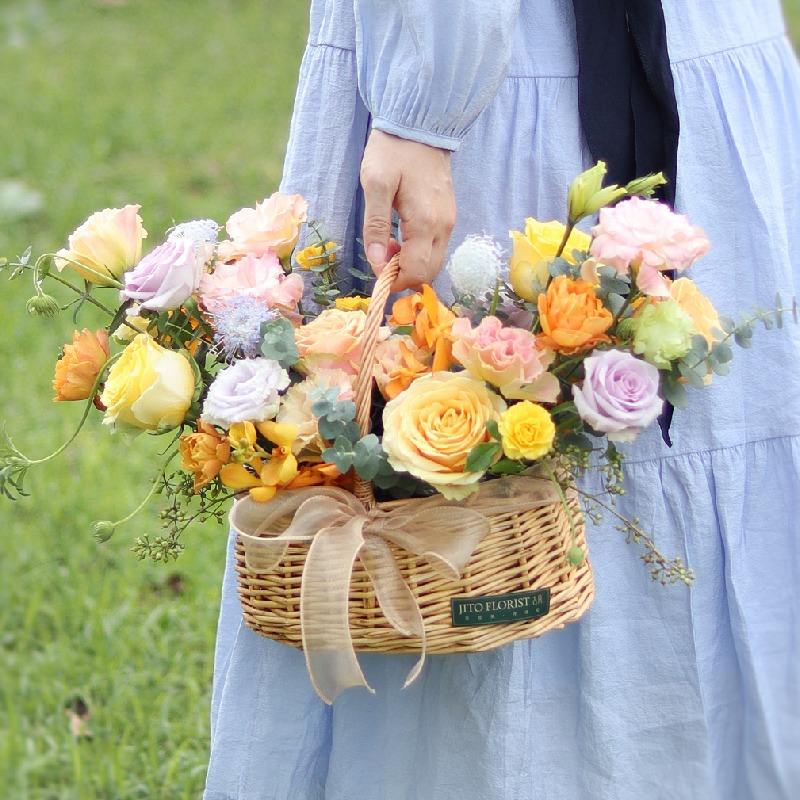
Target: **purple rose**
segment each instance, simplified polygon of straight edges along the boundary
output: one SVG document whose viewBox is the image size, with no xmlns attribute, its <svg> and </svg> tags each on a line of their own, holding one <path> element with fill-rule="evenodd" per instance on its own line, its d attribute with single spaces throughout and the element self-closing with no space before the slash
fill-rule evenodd
<svg viewBox="0 0 800 800">
<path fill-rule="evenodd" d="M 235 362 L 218 373 L 211 384 L 203 405 L 202 418 L 204 422 L 226 428 L 237 422 L 259 422 L 273 419 L 279 410 L 281 398 L 280 393 L 290 385 L 290 376 L 275 360 L 264 358 L 247 358 Z"/>
<path fill-rule="evenodd" d="M 583 383 L 572 387 L 574 401 L 581 419 L 595 430 L 606 434 L 610 441 L 632 442 L 640 431 L 652 424 L 663 410 L 663 399 L 658 395 L 659 381 L 659 370 L 654 366 L 625 351 L 606 350 L 596 352 L 584 360 L 585 376 Z"/>
<path fill-rule="evenodd" d="M 197 290 L 202 272 L 202 260 L 198 258 L 196 244 L 188 240 L 177 240 L 164 243 L 140 260 L 134 268 L 124 274 L 125 288 L 119 292 L 121 300 L 133 300 L 139 302 L 142 308 L 158 312 L 176 309 Z"/>
</svg>

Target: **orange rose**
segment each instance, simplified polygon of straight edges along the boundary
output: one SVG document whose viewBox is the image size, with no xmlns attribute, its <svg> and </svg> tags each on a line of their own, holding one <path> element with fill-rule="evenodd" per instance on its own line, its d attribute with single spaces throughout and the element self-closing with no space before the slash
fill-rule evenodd
<svg viewBox="0 0 800 800">
<path fill-rule="evenodd" d="M 72 344 L 65 345 L 63 355 L 57 360 L 53 385 L 56 394 L 53 401 L 76 400 L 84 400 L 89 398 L 96 379 L 109 357 L 109 338 L 106 330 L 98 330 L 95 334 L 85 328 L 82 332 L 74 331 Z"/>
<path fill-rule="evenodd" d="M 344 311 L 334 308 L 327 308 L 309 322 L 295 330 L 295 337 L 301 359 L 299 368 L 306 374 L 322 369 L 340 369 L 351 375 L 356 375 L 360 363 L 366 314 L 362 311 Z"/>
<path fill-rule="evenodd" d="M 229 461 L 231 453 L 230 443 L 227 436 L 218 433 L 214 427 L 199 420 L 196 433 L 182 435 L 179 446 L 179 450 L 181 457 L 181 468 L 194 474 L 194 491 L 197 492 L 212 481 L 219 474 L 221 467 Z"/>
<path fill-rule="evenodd" d="M 698 333 L 704 337 L 711 347 L 719 338 L 713 334 L 714 330 L 721 331 L 721 326 L 718 314 L 708 297 L 701 293 L 694 282 L 687 278 L 680 277 L 670 285 L 670 295 L 691 318 Z"/>
<path fill-rule="evenodd" d="M 564 354 L 570 354 L 590 349 L 600 343 L 611 342 L 606 333 L 613 323 L 613 316 L 596 296 L 593 287 L 583 280 L 573 280 L 562 275 L 553 280 L 545 293 L 540 294 L 537 301 L 543 335 L 542 344 Z"/>
</svg>

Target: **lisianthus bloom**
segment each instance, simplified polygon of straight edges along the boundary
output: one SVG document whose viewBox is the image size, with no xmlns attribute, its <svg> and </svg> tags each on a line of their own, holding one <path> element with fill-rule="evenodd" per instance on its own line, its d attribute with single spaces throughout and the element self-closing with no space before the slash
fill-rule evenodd
<svg viewBox="0 0 800 800">
<path fill-rule="evenodd" d="M 103 423 L 115 429 L 120 428 L 128 430 L 159 430 L 178 426 L 182 423 L 193 401 L 196 387 L 195 373 L 189 362 L 190 355 L 161 347 L 148 334 L 138 334 L 110 369 L 100 401 L 107 408 Z"/>
<path fill-rule="evenodd" d="M 458 294 L 477 298 L 494 289 L 501 272 L 501 248 L 491 237 L 485 236 L 471 235 L 454 251 L 446 267 L 451 279 L 453 288 Z"/>
<path fill-rule="evenodd" d="M 504 454 L 510 459 L 531 461 L 541 458 L 551 450 L 556 432 L 555 425 L 549 412 L 542 406 L 527 400 L 512 405 L 501 414 L 498 425 Z"/>
<path fill-rule="evenodd" d="M 408 388 L 415 379 L 430 372 L 430 354 L 415 345 L 411 336 L 395 336 L 378 343 L 375 353 L 375 362 L 373 368 L 373 374 L 379 390 L 386 399 L 393 399 L 402 391 Z"/>
<path fill-rule="evenodd" d="M 108 209 L 92 214 L 68 239 L 68 248 L 59 251 L 53 259 L 59 272 L 68 266 L 89 282 L 102 286 L 118 286 L 124 272 L 132 268 L 141 259 L 142 241 L 148 235 L 142 226 L 142 220 L 138 213 L 140 205 L 127 205 L 120 209 Z"/>
<path fill-rule="evenodd" d="M 669 284 L 670 297 L 691 317 L 697 333 L 703 336 L 711 347 L 719 338 L 715 333 L 721 330 L 721 323 L 717 312 L 709 298 L 700 292 L 696 285 L 691 279 L 681 277 Z"/>
<path fill-rule="evenodd" d="M 690 224 L 687 217 L 675 213 L 666 205 L 656 201 L 633 197 L 611 208 L 605 208 L 600 211 L 598 224 L 591 229 L 594 235 L 590 250 L 592 256 L 602 263 L 611 266 L 621 273 L 634 272 L 636 285 L 645 294 L 669 298 L 669 288 L 661 271 L 683 271 L 695 260 L 707 252 L 710 245 L 701 228 Z"/>
<path fill-rule="evenodd" d="M 357 373 L 360 362 L 366 317 L 363 311 L 344 311 L 334 308 L 329 308 L 322 311 L 319 315 L 295 330 L 295 338 L 301 360 L 299 366 L 306 375 L 319 369 L 340 369 L 352 375 Z"/>
<path fill-rule="evenodd" d="M 310 270 L 315 267 L 320 267 L 334 264 L 336 260 L 336 254 L 335 249 L 337 245 L 336 241 L 332 241 L 317 245 L 311 245 L 295 253 L 294 259 L 301 270 L 306 271 Z"/>
<path fill-rule="evenodd" d="M 453 355 L 472 375 L 486 381 L 499 389 L 504 396 L 511 398 L 523 398 L 555 403 L 560 389 L 558 379 L 546 370 L 554 359 L 554 352 L 541 346 L 536 337 L 529 331 L 512 327 L 504 327 L 497 317 L 487 316 L 473 329 L 467 319 L 457 319 L 453 324 L 451 331 L 454 338 Z"/>
<path fill-rule="evenodd" d="M 80 400 L 88 399 L 91 395 L 94 384 L 99 374 L 109 357 L 109 340 L 106 330 L 99 330 L 94 333 L 86 329 L 73 332 L 73 342 L 64 346 L 63 353 L 56 363 L 53 387 L 56 394 L 53 401 Z"/>
<path fill-rule="evenodd" d="M 277 361 L 266 358 L 246 358 L 237 361 L 217 373 L 209 388 L 203 405 L 201 419 L 225 429 L 238 422 L 260 422 L 274 418 L 278 411 L 281 398 L 279 394 L 289 386 L 290 377 Z"/>
<path fill-rule="evenodd" d="M 462 499 L 477 489 L 477 483 L 484 473 L 466 471 L 467 457 L 474 446 L 490 440 L 486 426 L 489 421 L 498 422 L 506 407 L 505 402 L 482 382 L 462 373 L 436 372 L 413 382 L 408 389 L 386 404 L 383 414 L 383 448 L 393 469 L 406 472 L 430 484 L 448 499 Z"/>
<path fill-rule="evenodd" d="M 547 285 L 550 277 L 549 266 L 555 258 L 566 231 L 565 225 L 557 221 L 543 223 L 528 217 L 525 221 L 525 232 L 509 231 L 514 246 L 509 266 L 509 281 L 514 292 L 525 300 L 534 302 Z M 590 236 L 574 228 L 562 252 L 562 257 L 570 263 L 575 264 L 573 252 L 589 250 Z"/>
<path fill-rule="evenodd" d="M 297 274 L 286 275 L 275 255 L 270 253 L 260 257 L 249 255 L 232 264 L 218 263 L 213 272 L 204 274 L 200 280 L 199 291 L 201 300 L 208 311 L 213 314 L 221 301 L 236 295 L 246 295 L 254 298 L 269 308 L 283 308 L 293 310 L 303 295 L 304 287 L 303 279 Z"/>
<path fill-rule="evenodd" d="M 691 338 L 697 333 L 691 316 L 673 299 L 644 303 L 637 311 L 632 321 L 633 331 L 633 351 L 660 369 L 669 369 L 672 362 L 685 356 L 691 348 Z"/>
<path fill-rule="evenodd" d="M 394 303 L 389 321 L 389 326 L 412 326 L 411 338 L 417 346 L 434 354 L 432 371 L 447 370 L 452 362 L 451 354 L 452 338 L 450 329 L 456 318 L 452 311 L 439 301 L 432 287 L 424 284 L 421 292 L 403 296 Z"/>
<path fill-rule="evenodd" d="M 543 335 L 541 340 L 544 345 L 564 354 L 571 354 L 587 350 L 602 342 L 607 344 L 610 340 L 606 333 L 613 323 L 613 316 L 596 295 L 593 286 L 582 280 L 572 280 L 565 276 L 559 276 L 551 282 L 546 292 L 539 295 L 537 303 Z"/>
<path fill-rule="evenodd" d="M 594 430 L 606 434 L 610 441 L 630 442 L 644 429 L 654 422 L 663 409 L 663 401 L 659 394 L 659 373 L 656 367 L 626 351 L 616 350 L 595 351 L 583 361 L 585 376 L 582 383 L 572 385 L 573 397 L 579 416 Z"/>
<path fill-rule="evenodd" d="M 198 256 L 196 243 L 184 239 L 162 244 L 145 257 L 132 269 L 124 274 L 124 287 L 120 292 L 120 300 L 136 300 L 142 308 L 158 312 L 179 308 L 198 288 L 202 272 L 203 263 Z"/>
<path fill-rule="evenodd" d="M 286 258 L 290 256 L 298 240 L 301 226 L 306 219 L 308 204 L 300 195 L 286 195 L 275 193 L 252 208 L 244 208 L 231 215 L 226 224 L 226 230 L 231 240 L 221 242 L 218 247 L 219 258 L 224 261 L 240 258 L 247 255 L 259 257 L 274 253 L 279 258 Z"/>
<path fill-rule="evenodd" d="M 370 303 L 370 297 L 352 296 L 347 297 L 339 297 L 335 299 L 334 304 L 335 308 L 344 311 L 355 311 L 359 310 L 365 312 L 368 310 Z"/>
<path fill-rule="evenodd" d="M 243 442 L 248 443 L 251 449 L 255 447 L 258 431 L 274 445 L 269 454 L 257 455 L 249 459 L 246 464 L 233 462 L 222 466 L 219 475 L 222 483 L 235 490 L 249 490 L 250 496 L 256 501 L 265 502 L 273 498 L 279 489 L 287 487 L 298 476 L 298 463 L 292 451 L 297 432 L 296 426 L 268 421 L 255 424 L 249 422 L 239 423 L 231 426 L 229 436 L 232 446 L 241 450 Z"/>
<path fill-rule="evenodd" d="M 337 387 L 338 391 L 337 400 L 348 401 L 354 398 L 353 376 L 341 370 L 320 369 L 302 381 L 291 386 L 283 398 L 275 420 L 279 423 L 286 423 L 294 425 L 298 431 L 293 445 L 296 456 L 303 452 L 318 455 L 324 446 L 318 431 L 318 420 L 312 411 L 315 400 L 314 393 Z"/>
<path fill-rule="evenodd" d="M 219 474 L 221 467 L 229 461 L 231 453 L 230 443 L 227 436 L 222 435 L 211 425 L 198 421 L 196 432 L 184 434 L 181 438 L 179 444 L 179 451 L 181 458 L 181 469 L 193 473 L 194 477 L 193 489 L 197 492 L 210 483 Z"/>
</svg>

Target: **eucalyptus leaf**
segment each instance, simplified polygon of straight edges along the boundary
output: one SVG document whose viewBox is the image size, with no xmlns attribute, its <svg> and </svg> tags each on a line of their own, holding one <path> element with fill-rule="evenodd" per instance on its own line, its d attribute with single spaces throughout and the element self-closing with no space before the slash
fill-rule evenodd
<svg viewBox="0 0 800 800">
<path fill-rule="evenodd" d="M 665 399 L 677 409 L 682 409 L 687 407 L 688 403 L 688 398 L 685 386 L 679 383 L 670 375 L 663 382 L 662 388 Z"/>
<path fill-rule="evenodd" d="M 472 448 L 466 460 L 465 471 L 470 472 L 485 472 L 491 465 L 495 457 L 502 447 L 499 442 L 493 441 L 478 444 Z"/>
</svg>

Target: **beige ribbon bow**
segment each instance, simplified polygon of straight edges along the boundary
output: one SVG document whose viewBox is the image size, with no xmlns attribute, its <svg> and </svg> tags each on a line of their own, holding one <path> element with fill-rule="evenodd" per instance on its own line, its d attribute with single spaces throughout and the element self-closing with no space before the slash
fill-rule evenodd
<svg viewBox="0 0 800 800">
<path fill-rule="evenodd" d="M 351 574 L 356 558 L 360 559 L 373 585 L 380 608 L 391 625 L 403 636 L 418 636 L 421 641 L 421 656 L 408 674 L 404 687 L 417 678 L 424 664 L 426 643 L 423 619 L 415 598 L 403 578 L 391 552 L 390 542 L 426 559 L 434 570 L 449 580 L 458 580 L 472 553 L 490 529 L 489 514 L 512 513 L 559 500 L 550 481 L 519 476 L 485 483 L 466 501 L 456 504 L 436 495 L 389 511 L 378 509 L 368 510 L 350 493 L 334 487 L 316 487 L 282 491 L 269 503 L 259 503 L 247 497 L 235 503 L 229 519 L 244 545 L 246 566 L 255 573 L 267 573 L 275 569 L 284 556 L 288 544 L 296 543 L 310 544 L 302 576 L 300 606 L 302 644 L 311 681 L 319 696 L 329 705 L 346 687 L 363 686 L 374 693 L 363 675 L 353 647 L 348 618 L 348 602 Z"/>
</svg>

